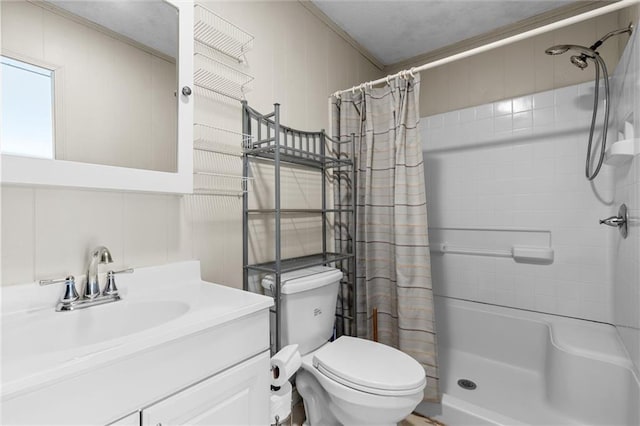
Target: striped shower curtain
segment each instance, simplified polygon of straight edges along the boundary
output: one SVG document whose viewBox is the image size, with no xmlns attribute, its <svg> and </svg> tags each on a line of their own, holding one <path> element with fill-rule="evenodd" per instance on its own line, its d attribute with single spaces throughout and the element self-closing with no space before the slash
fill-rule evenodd
<svg viewBox="0 0 640 426">
<path fill-rule="evenodd" d="M 418 360 L 425 369 L 427 377 L 425 400 L 439 400 L 436 342 L 427 221 L 426 201 L 422 152 L 418 126 L 419 118 L 419 92 L 420 80 L 418 75 L 413 78 L 394 78 L 382 88 L 369 87 L 330 98 L 332 135 L 346 141 L 353 132 L 356 136 L 357 225 L 356 236 L 357 336 L 372 339 L 372 308 L 378 309 L 378 336 L 380 342 L 398 348 Z M 335 234 L 337 250 L 349 250 L 345 223 L 349 219 L 347 214 L 336 219 Z M 334 205 L 346 208 L 350 207 L 349 191 L 335 190 Z M 352 182 L 337 177 L 333 185 L 351 186 Z M 348 299 L 353 295 L 342 293 L 340 297 Z M 342 306 L 352 306 L 349 302 Z"/>
</svg>

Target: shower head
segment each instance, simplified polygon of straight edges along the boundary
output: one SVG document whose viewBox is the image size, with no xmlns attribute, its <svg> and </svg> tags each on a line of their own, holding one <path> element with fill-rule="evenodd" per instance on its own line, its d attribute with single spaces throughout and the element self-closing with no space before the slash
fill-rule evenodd
<svg viewBox="0 0 640 426">
<path fill-rule="evenodd" d="M 549 48 L 544 51 L 548 55 L 558 55 L 562 54 L 566 52 L 570 49 L 570 45 L 557 45 Z"/>
<path fill-rule="evenodd" d="M 579 68 L 582 69 L 587 68 L 588 64 L 586 60 L 587 57 L 584 55 L 573 55 L 575 56 L 571 56 L 570 60 L 572 64 L 573 64 Z"/>
<path fill-rule="evenodd" d="M 594 58 L 599 54 L 592 49 L 587 47 L 576 45 L 557 45 L 549 48 L 545 50 L 545 53 L 549 55 L 559 55 L 564 53 L 570 50 L 580 53 L 579 55 L 575 55 L 571 56 L 570 60 L 572 64 L 573 64 L 582 70 L 588 66 L 587 59 L 588 58 L 595 60 Z"/>
<path fill-rule="evenodd" d="M 576 51 L 581 54 L 572 56 L 571 55 L 570 62 L 582 70 L 588 66 L 587 58 L 595 60 L 596 55 L 598 55 L 596 49 L 600 47 L 607 39 L 613 36 L 626 33 L 631 34 L 633 30 L 633 25 L 630 23 L 628 27 L 612 31 L 608 33 L 589 47 L 587 47 L 576 45 L 559 45 L 553 46 L 545 50 L 545 53 L 549 55 L 558 55 L 563 54 L 570 50 Z"/>
</svg>

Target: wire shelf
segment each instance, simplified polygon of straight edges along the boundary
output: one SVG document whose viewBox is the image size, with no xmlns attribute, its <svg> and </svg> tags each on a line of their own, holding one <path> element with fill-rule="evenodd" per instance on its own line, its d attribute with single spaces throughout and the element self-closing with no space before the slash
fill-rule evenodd
<svg viewBox="0 0 640 426">
<path fill-rule="evenodd" d="M 194 38 L 195 40 L 231 57 L 240 62 L 243 62 L 245 53 L 253 47 L 254 36 L 201 5 L 196 4 L 194 11 Z"/>
<path fill-rule="evenodd" d="M 245 73 L 235 69 L 219 61 L 209 57 L 201 53 L 195 53 L 194 58 L 194 85 L 231 98 L 240 101 L 244 99 L 244 95 L 248 90 L 247 85 L 255 78 Z"/>
<path fill-rule="evenodd" d="M 252 108 L 245 102 L 243 106 L 247 122 L 246 127 L 254 138 L 244 147 L 245 153 L 249 156 L 275 160 L 276 154 L 281 162 L 297 164 L 320 169 L 327 168 L 353 167 L 353 162 L 349 153 L 353 148 L 354 142 L 351 138 L 341 141 L 327 136 L 324 131 L 314 132 L 304 131 L 285 126 L 278 123 L 277 130 L 274 113 L 262 114 Z"/>
<path fill-rule="evenodd" d="M 194 149 L 198 150 L 236 156 L 242 156 L 243 152 L 243 146 L 247 145 L 251 139 L 251 136 L 242 133 L 203 124 L 197 123 L 194 126 Z"/>
<path fill-rule="evenodd" d="M 194 174 L 194 194 L 205 195 L 220 195 L 241 196 L 248 191 L 249 184 L 254 178 L 234 175 L 221 174 L 202 171 L 196 171 Z"/>
</svg>

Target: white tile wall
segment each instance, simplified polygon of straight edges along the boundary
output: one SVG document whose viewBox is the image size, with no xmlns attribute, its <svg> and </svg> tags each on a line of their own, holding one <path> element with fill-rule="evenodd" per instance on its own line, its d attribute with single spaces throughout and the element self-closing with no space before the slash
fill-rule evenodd
<svg viewBox="0 0 640 426">
<path fill-rule="evenodd" d="M 429 221 L 431 228 L 461 227 L 537 229 L 550 230 L 556 259 L 549 265 L 516 264 L 512 259 L 449 254 L 432 256 L 434 288 L 438 294 L 601 321 L 612 322 L 612 290 L 608 256 L 609 239 L 614 231 L 598 225 L 598 219 L 608 216 L 613 208 L 612 170 L 605 166 L 593 186 L 584 178 L 584 169 L 588 127 L 590 123 L 592 82 L 422 118 L 421 123 L 425 160 Z"/>
<path fill-rule="evenodd" d="M 614 202 L 610 210 L 610 214 L 617 214 L 618 204 L 627 203 L 631 223 L 628 239 L 623 239 L 615 235 L 612 239 L 611 259 L 613 267 L 613 283 L 614 321 L 629 353 L 637 368 L 640 369 L 640 227 L 639 223 L 640 213 L 640 156 L 636 155 L 630 163 L 616 168 L 613 178 L 615 187 Z M 627 46 L 612 80 L 612 91 L 614 95 L 613 109 L 615 121 L 612 127 L 613 134 L 624 127 L 624 121 L 632 121 L 635 137 L 640 137 L 640 37 L 636 32 Z"/>
</svg>

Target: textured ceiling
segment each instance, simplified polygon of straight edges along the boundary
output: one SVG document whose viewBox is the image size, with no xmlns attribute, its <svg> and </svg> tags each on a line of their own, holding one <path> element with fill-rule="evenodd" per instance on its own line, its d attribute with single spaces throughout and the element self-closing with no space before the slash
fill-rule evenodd
<svg viewBox="0 0 640 426">
<path fill-rule="evenodd" d="M 390 65 L 464 40 L 574 2 L 574 0 L 446 0 L 421 0 L 407 1 L 379 0 L 375 1 L 331 0 L 312 0 L 314 4 L 326 14 L 340 27 L 385 65 Z"/>
</svg>

